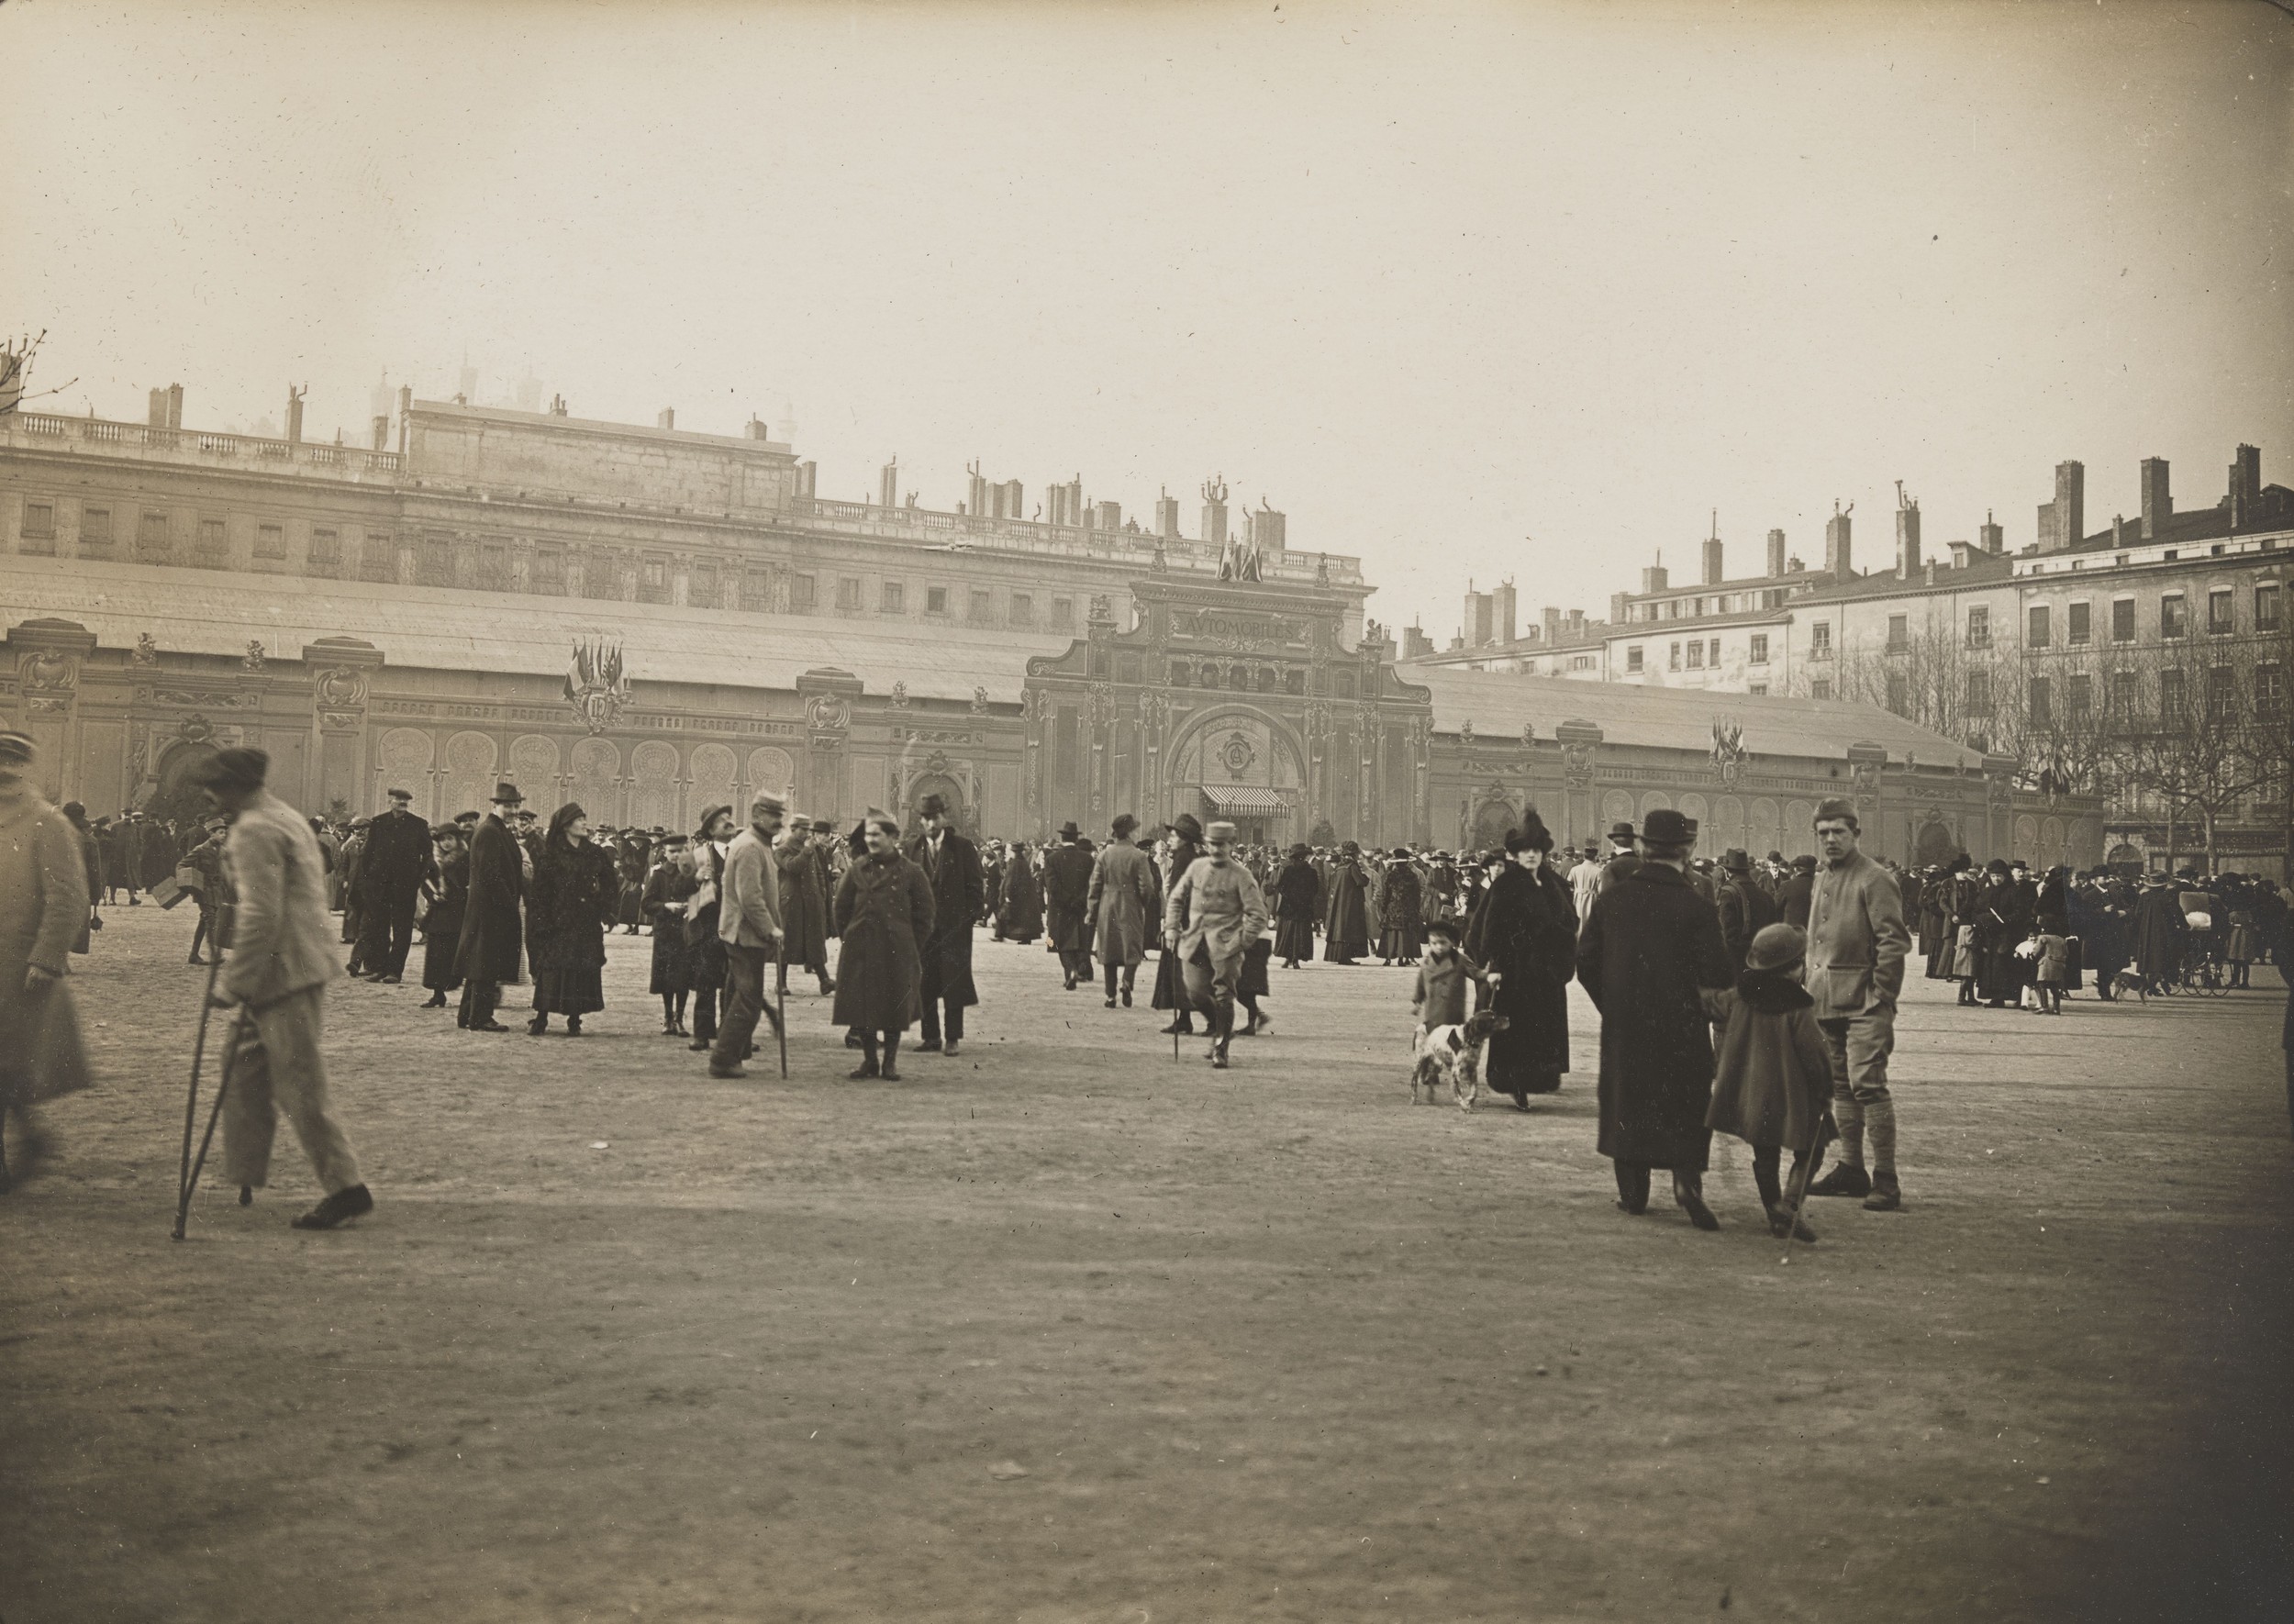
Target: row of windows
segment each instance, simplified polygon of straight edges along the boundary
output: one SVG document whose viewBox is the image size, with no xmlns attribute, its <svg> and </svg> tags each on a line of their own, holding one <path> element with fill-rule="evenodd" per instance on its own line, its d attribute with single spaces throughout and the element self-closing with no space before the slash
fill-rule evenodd
<svg viewBox="0 0 2294 1624">
<path fill-rule="evenodd" d="M 1720 670 L 1722 661 L 1720 638 L 1672 642 L 1667 646 L 1668 670 Z M 1747 663 L 1760 667 L 1769 662 L 1770 636 L 1766 632 L 1750 635 L 1747 645 Z M 1645 647 L 1636 644 L 1626 648 L 1626 670 L 1630 674 L 1646 670 Z M 1573 664 L 1573 669 L 1590 669 L 1591 661 L 1587 656 L 1582 665 Z"/>
<path fill-rule="evenodd" d="M 414 544 L 414 584 L 509 591 L 516 585 L 507 539 L 459 543 L 444 536 L 425 536 Z M 310 576 L 387 583 L 399 580 L 400 542 L 390 531 L 351 532 L 349 549 L 339 527 L 313 526 L 304 568 Z M 206 515 L 195 518 L 188 551 L 179 556 L 168 512 L 145 509 L 135 514 L 134 562 L 228 567 L 230 561 L 226 520 Z M 1032 591 L 1009 592 L 1000 620 L 993 589 L 963 588 L 964 619 L 974 624 L 1074 629 L 1075 613 L 1073 596 L 1056 595 L 1042 604 Z M 738 572 L 704 561 L 689 570 L 687 602 L 696 606 L 770 610 L 774 607 L 771 573 L 756 567 Z M 622 597 L 629 555 L 612 550 L 593 550 L 583 562 L 580 588 L 586 599 Z M 564 595 L 569 589 L 569 550 L 542 543 L 529 556 L 528 590 L 545 595 Z M 79 545 L 83 556 L 108 557 L 117 535 L 113 508 L 91 504 L 82 508 Z M 56 534 L 53 503 L 27 502 L 20 534 L 26 553 L 52 554 Z M 672 602 L 669 560 L 643 556 L 634 565 L 633 595 L 639 602 Z M 260 562 L 284 562 L 288 556 L 284 525 L 261 521 L 254 527 L 251 556 Z M 820 604 L 821 577 L 798 572 L 788 576 L 787 608 L 794 613 L 815 612 Z M 832 576 L 835 606 L 841 613 L 865 612 L 866 580 L 861 576 Z M 880 581 L 875 608 L 887 616 L 908 613 L 908 583 Z M 924 616 L 952 617 L 953 587 L 928 584 L 921 600 Z"/>
</svg>

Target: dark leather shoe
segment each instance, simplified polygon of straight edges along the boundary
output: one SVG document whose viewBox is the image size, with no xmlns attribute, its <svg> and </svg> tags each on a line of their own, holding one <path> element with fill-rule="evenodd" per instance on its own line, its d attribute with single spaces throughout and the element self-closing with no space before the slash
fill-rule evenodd
<svg viewBox="0 0 2294 1624">
<path fill-rule="evenodd" d="M 374 1209 L 374 1202 L 366 1186 L 361 1184 L 332 1194 L 293 1220 L 292 1227 L 307 1230 L 330 1229 L 351 1218 L 365 1216 Z"/>
<path fill-rule="evenodd" d="M 493 1033 L 504 1033 L 511 1030 L 509 1027 L 498 1021 L 490 1021 L 471 1026 L 468 1030 Z"/>
<path fill-rule="evenodd" d="M 941 1051 L 945 1057 L 955 1057 L 959 1052 L 959 1043 L 957 1040 L 951 1039 L 946 1041 Z"/>
<path fill-rule="evenodd" d="M 1701 1230 L 1716 1230 L 1720 1227 L 1718 1219 L 1698 1192 L 1682 1189 L 1675 1192 L 1676 1201 L 1687 1214 L 1694 1226 Z"/>
<path fill-rule="evenodd" d="M 711 1077 L 725 1080 L 735 1080 L 747 1076 L 745 1066 L 737 1063 L 732 1065 L 722 1067 L 713 1064 L 708 1069 L 708 1073 Z"/>
<path fill-rule="evenodd" d="M 938 1040 L 927 1040 L 919 1042 L 915 1047 L 915 1052 L 928 1053 L 940 1052 L 943 1044 Z"/>
<path fill-rule="evenodd" d="M 878 1064 L 873 1061 L 864 1061 L 862 1064 L 847 1074 L 851 1080 L 863 1080 L 875 1078 L 880 1075 Z"/>
<path fill-rule="evenodd" d="M 1901 1211 L 1902 1206 L 1899 1185 L 1892 1175 L 1884 1175 L 1873 1181 L 1873 1187 L 1862 1204 L 1865 1210 L 1878 1212 Z"/>
<path fill-rule="evenodd" d="M 1818 1237 L 1804 1218 L 1795 1219 L 1787 1208 L 1781 1206 L 1773 1206 L 1765 1207 L 1772 1238 L 1782 1240 L 1788 1237 L 1810 1243 L 1816 1242 Z"/>
<path fill-rule="evenodd" d="M 1808 1194 L 1816 1196 L 1862 1198 L 1872 1192 L 1872 1180 L 1864 1168 L 1842 1162 L 1810 1185 Z"/>
</svg>

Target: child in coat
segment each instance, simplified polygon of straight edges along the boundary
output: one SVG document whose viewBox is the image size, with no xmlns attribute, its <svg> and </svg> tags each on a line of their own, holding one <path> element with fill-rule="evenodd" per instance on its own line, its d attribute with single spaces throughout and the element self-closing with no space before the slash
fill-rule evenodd
<svg viewBox="0 0 2294 1624">
<path fill-rule="evenodd" d="M 1716 1076 L 1706 1126 L 1738 1137 L 1752 1146 L 1754 1175 L 1773 1235 L 1813 1241 L 1817 1236 L 1785 1203 L 1779 1178 L 1780 1150 L 1788 1145 L 1794 1151 L 1791 1176 L 1798 1189 L 1834 1132 L 1829 1112 L 1832 1088 L 1832 1065 L 1804 984 L 1805 932 L 1792 925 L 1780 923 L 1764 927 L 1753 939 L 1716 1061 Z"/>
</svg>

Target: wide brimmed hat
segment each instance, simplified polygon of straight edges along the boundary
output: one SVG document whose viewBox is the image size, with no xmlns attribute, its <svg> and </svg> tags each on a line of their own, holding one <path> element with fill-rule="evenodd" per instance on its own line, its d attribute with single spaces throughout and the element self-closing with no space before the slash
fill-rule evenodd
<svg viewBox="0 0 2294 1624">
<path fill-rule="evenodd" d="M 1063 824 L 1057 837 L 1065 841 L 1075 841 L 1080 840 L 1081 832 L 1076 823 L 1072 819 Z"/>
<path fill-rule="evenodd" d="M 1994 858 L 1986 864 L 1986 873 L 2006 876 L 2011 873 L 2010 866 L 2005 859 Z"/>
<path fill-rule="evenodd" d="M 1199 842 L 1202 839 L 1204 831 L 1201 824 L 1194 815 L 1181 812 L 1172 822 L 1172 828 L 1187 840 Z"/>
<path fill-rule="evenodd" d="M 1805 958 L 1807 937 L 1799 928 L 1782 922 L 1767 925 L 1755 934 L 1747 951 L 1747 968 L 1755 971 L 1774 971 L 1799 962 Z"/>
<path fill-rule="evenodd" d="M 1693 843 L 1696 832 L 1696 824 L 1682 813 L 1674 808 L 1654 808 L 1643 817 L 1641 838 L 1654 845 L 1680 845 Z"/>
<path fill-rule="evenodd" d="M 507 781 L 499 781 L 490 799 L 494 805 L 523 806 L 523 795 L 515 784 Z"/>
<path fill-rule="evenodd" d="M 1748 873 L 1751 865 L 1748 854 L 1743 849 L 1732 849 L 1726 851 L 1721 857 L 1720 866 L 1731 873 Z"/>
</svg>

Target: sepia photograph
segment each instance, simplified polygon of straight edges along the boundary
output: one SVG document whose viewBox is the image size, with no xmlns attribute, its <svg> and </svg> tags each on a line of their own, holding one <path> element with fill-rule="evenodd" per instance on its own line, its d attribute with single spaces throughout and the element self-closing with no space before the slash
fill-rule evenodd
<svg viewBox="0 0 2294 1624">
<path fill-rule="evenodd" d="M 0 0 L 0 1624 L 2284 1624 L 2294 1589 L 2294 0 Z"/>
</svg>

